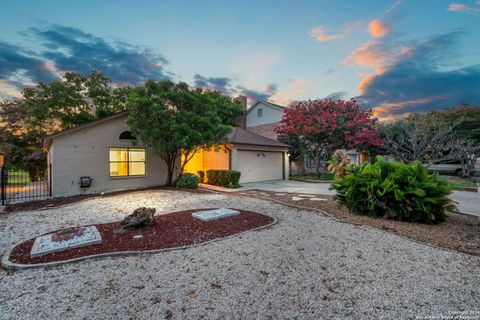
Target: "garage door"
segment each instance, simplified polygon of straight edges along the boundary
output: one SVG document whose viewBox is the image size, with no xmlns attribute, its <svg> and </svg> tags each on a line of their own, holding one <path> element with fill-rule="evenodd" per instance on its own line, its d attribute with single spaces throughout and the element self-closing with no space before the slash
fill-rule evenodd
<svg viewBox="0 0 480 320">
<path fill-rule="evenodd" d="M 283 179 L 283 152 L 274 152 L 256 151 L 238 150 L 238 158 L 239 170 L 241 173 L 240 183 L 274 180 Z"/>
</svg>

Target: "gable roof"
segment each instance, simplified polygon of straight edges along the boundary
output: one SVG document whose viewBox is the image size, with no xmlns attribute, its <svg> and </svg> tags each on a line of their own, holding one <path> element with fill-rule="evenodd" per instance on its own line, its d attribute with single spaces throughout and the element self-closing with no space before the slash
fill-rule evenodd
<svg viewBox="0 0 480 320">
<path fill-rule="evenodd" d="M 62 136 L 96 125 L 124 116 L 128 115 L 128 111 L 123 111 L 118 113 L 117 113 L 107 117 L 89 122 L 75 127 L 64 130 L 54 134 L 48 136 L 44 138 L 44 146 L 45 148 L 49 148 L 51 144 L 53 139 Z"/>
<path fill-rule="evenodd" d="M 283 112 L 283 110 L 287 107 L 279 105 L 274 103 L 262 100 L 257 100 L 246 112 L 247 114 L 252 110 L 259 104 L 263 104 L 271 107 L 275 109 L 279 110 Z"/>
<path fill-rule="evenodd" d="M 239 127 L 235 127 L 232 132 L 229 136 L 229 142 L 233 144 L 239 144 L 260 146 L 271 147 L 289 148 L 290 146 L 286 144 L 280 142 L 248 131 Z"/>
</svg>

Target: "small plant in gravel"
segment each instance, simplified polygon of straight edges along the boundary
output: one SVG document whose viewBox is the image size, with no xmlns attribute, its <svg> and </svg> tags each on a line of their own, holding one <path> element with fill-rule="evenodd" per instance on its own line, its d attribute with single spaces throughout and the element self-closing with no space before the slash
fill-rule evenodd
<svg viewBox="0 0 480 320">
<path fill-rule="evenodd" d="M 184 173 L 180 178 L 177 183 L 177 187 L 179 188 L 192 189 L 197 189 L 200 181 L 200 178 L 194 174 L 190 173 Z"/>
<path fill-rule="evenodd" d="M 352 172 L 336 179 L 331 188 L 337 191 L 336 198 L 340 204 L 346 206 L 351 213 L 376 217 L 385 217 L 400 220 L 431 223 L 445 221 L 447 212 L 455 208 L 454 204 L 448 197 L 452 189 L 448 182 L 437 174 L 429 174 L 425 166 L 417 162 L 405 163 L 387 161 L 379 155 L 376 163 L 366 163 L 352 168 Z"/>
</svg>

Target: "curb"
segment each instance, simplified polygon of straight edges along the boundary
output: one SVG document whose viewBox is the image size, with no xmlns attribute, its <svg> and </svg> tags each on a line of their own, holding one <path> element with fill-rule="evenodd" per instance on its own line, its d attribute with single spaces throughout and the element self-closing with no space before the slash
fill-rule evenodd
<svg viewBox="0 0 480 320">
<path fill-rule="evenodd" d="M 230 238 L 239 236 L 249 232 L 265 229 L 274 225 L 279 221 L 275 217 L 267 216 L 273 219 L 271 223 L 266 225 L 244 231 L 224 237 L 210 240 L 195 244 L 170 248 L 159 249 L 139 251 L 130 251 L 112 252 L 80 257 L 67 260 L 35 264 L 22 264 L 11 262 L 9 258 L 14 248 L 24 242 L 18 243 L 14 245 L 2 256 L 1 265 L 8 270 L 16 270 L 35 269 L 51 267 L 89 260 L 94 260 L 107 257 L 112 257 L 131 256 L 147 254 L 154 254 L 168 251 L 183 250 L 190 248 L 197 247 Z"/>
</svg>

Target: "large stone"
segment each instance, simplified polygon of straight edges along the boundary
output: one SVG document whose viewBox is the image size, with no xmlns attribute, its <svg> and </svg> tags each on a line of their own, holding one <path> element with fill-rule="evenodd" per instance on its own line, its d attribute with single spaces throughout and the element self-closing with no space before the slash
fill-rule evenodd
<svg viewBox="0 0 480 320">
<path fill-rule="evenodd" d="M 100 234 L 95 226 L 90 226 L 86 227 L 74 228 L 66 230 L 63 230 L 53 233 L 37 237 L 32 247 L 30 255 L 32 258 L 42 256 L 50 253 L 62 251 L 69 249 L 82 247 L 102 243 L 102 239 Z"/>
<path fill-rule="evenodd" d="M 240 212 L 239 211 L 226 208 L 218 208 L 218 209 L 203 211 L 196 212 L 192 213 L 192 216 L 198 219 L 205 221 L 210 221 L 218 219 L 232 216 L 240 214 Z"/>
<path fill-rule="evenodd" d="M 135 209 L 133 213 L 124 218 L 121 223 L 124 228 L 139 228 L 154 225 L 155 223 L 154 214 L 156 210 L 155 208 L 151 208 L 141 207 L 142 208 Z"/>
</svg>

